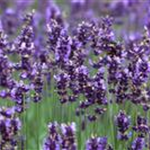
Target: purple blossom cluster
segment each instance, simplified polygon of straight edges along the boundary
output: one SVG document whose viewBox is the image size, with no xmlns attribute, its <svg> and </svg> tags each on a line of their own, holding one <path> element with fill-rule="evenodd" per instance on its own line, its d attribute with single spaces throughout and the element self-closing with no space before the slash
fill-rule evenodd
<svg viewBox="0 0 150 150">
<path fill-rule="evenodd" d="M 65 150 L 76 150 L 77 148 L 76 138 L 75 136 L 76 128 L 75 123 L 71 123 L 67 125 L 68 124 L 62 124 L 60 125 L 56 122 L 52 123 L 49 123 L 48 127 L 49 129 L 48 137 L 45 139 L 43 147 L 43 150 L 62 150 L 60 149 Z"/>
<path fill-rule="evenodd" d="M 56 122 L 52 123 L 49 123 L 48 127 L 49 129 L 48 135 L 46 139 L 44 140 L 43 149 L 44 150 L 77 150 L 77 144 L 76 133 L 76 128 L 75 123 L 68 124 L 61 124 L 61 125 Z M 85 149 L 88 150 L 113 150 L 113 149 L 107 142 L 107 138 L 105 137 L 92 137 L 86 141 Z"/>
<path fill-rule="evenodd" d="M 118 138 L 121 140 L 128 140 L 129 136 L 127 133 L 128 128 L 129 130 L 130 123 L 130 119 L 124 112 L 120 111 L 118 115 L 116 117 L 116 124 L 118 128 L 119 133 L 118 134 Z"/>
<path fill-rule="evenodd" d="M 102 114 L 107 109 L 99 107 L 107 104 L 108 102 L 106 96 L 106 88 L 104 74 L 105 71 L 103 66 L 97 66 L 100 65 L 95 63 L 92 67 L 94 70 L 96 65 L 97 73 L 91 77 L 88 67 L 85 63 L 87 61 L 87 57 L 92 53 L 93 53 L 97 56 L 99 52 L 93 52 L 89 50 L 90 46 L 94 51 L 94 47 L 96 49 L 99 40 L 98 34 L 104 34 L 98 32 L 102 32 L 102 26 L 99 30 L 99 25 L 94 22 L 84 22 L 80 24 L 75 32 L 76 34 L 73 36 L 68 35 L 67 28 L 61 30 L 61 25 L 58 30 L 57 22 L 55 27 L 60 33 L 55 42 L 51 41 L 55 38 L 49 38 L 48 43 L 54 43 L 57 45 L 49 45 L 51 47 L 55 46 L 55 51 L 53 51 L 53 57 L 52 64 L 55 64 L 57 66 L 56 71 L 58 72 L 55 76 L 57 91 L 60 96 L 60 101 L 63 103 L 76 101 L 79 96 L 81 95 L 85 97 L 85 101 L 81 101 L 78 109 L 76 114 L 80 114 L 80 112 L 85 110 L 91 106 L 98 104 L 100 106 L 94 110 L 96 114 Z M 88 114 L 90 115 L 86 116 L 92 121 L 96 120 L 96 116 Z M 53 24 L 48 26 L 48 33 L 54 31 Z M 55 35 L 51 34 L 51 37 L 55 37 Z M 87 48 L 87 44 L 89 44 L 88 46 Z"/>
<path fill-rule="evenodd" d="M 143 110 L 146 115 L 144 117 L 140 115 L 137 116 L 133 126 L 130 118 L 125 111 L 125 109 L 120 110 L 116 116 L 114 124 L 117 130 L 119 140 L 127 141 L 134 132 L 136 135 L 129 149 L 134 150 L 141 150 L 145 148 L 149 132 L 149 123 L 146 117 L 150 107 L 149 103 L 150 97 L 149 75 L 150 73 L 150 11 L 147 5 L 150 1 L 145 0 L 142 4 L 140 0 L 120 0 L 109 2 L 87 0 L 73 0 L 70 2 L 71 6 L 71 17 L 65 19 L 61 10 L 53 1 L 46 0 L 43 4 L 40 0 L 39 12 L 26 13 L 22 20 L 18 19 L 24 12 L 26 8 L 33 4 L 29 2 L 25 4 L 23 9 L 19 9 L 20 3 L 16 1 L 15 9 L 8 8 L 1 14 L 0 31 L 0 99 L 12 101 L 15 107 L 9 108 L 0 108 L 0 149 L 17 149 L 17 138 L 21 125 L 19 119 L 15 117 L 15 112 L 21 113 L 27 109 L 31 101 L 38 102 L 42 99 L 44 87 L 46 83 L 50 87 L 51 81 L 54 81 L 55 90 L 59 96 L 59 100 L 63 104 L 77 103 L 76 112 L 74 112 L 77 116 L 81 117 L 90 122 L 96 121 L 105 114 L 111 105 L 124 106 L 128 103 L 138 108 L 142 106 Z M 47 138 L 44 140 L 43 150 L 77 150 L 77 144 L 75 123 L 67 124 L 59 124 L 55 122 L 48 125 L 49 131 Z M 106 137 L 92 137 L 86 141 L 86 150 L 111 150 L 112 148 L 108 143 Z M 126 24 L 123 32 L 119 35 L 124 41 L 122 42 L 117 39 L 117 34 L 113 29 L 113 24 L 117 25 L 123 24 L 121 18 L 126 16 L 127 13 L 130 24 L 136 22 L 137 25 L 133 31 L 133 38 L 130 34 L 130 30 Z M 114 19 L 108 16 L 99 18 L 94 15 L 94 10 L 89 7 L 100 7 L 102 15 L 107 14 L 116 18 Z M 135 32 L 143 26 L 143 21 L 145 25 L 143 36 L 136 36 Z M 0 6 L 6 7 L 8 5 L 6 1 L 1 1 Z M 13 36 L 21 26 L 20 33 L 15 39 Z M 145 12 L 141 17 L 141 9 L 145 8 Z M 84 19 L 81 17 L 82 12 Z M 76 12 L 77 7 L 79 11 Z"/>
<path fill-rule="evenodd" d="M 129 116 L 128 116 L 124 113 L 126 112 L 120 111 L 118 115 L 116 117 L 116 125 L 118 129 L 118 136 L 119 140 L 121 140 L 128 141 L 131 137 L 134 131 L 135 133 L 136 131 L 137 136 L 132 142 L 131 147 L 127 148 L 130 150 L 142 150 L 147 147 L 146 142 L 147 136 L 149 133 L 149 127 L 147 119 L 144 117 L 139 115 L 138 117 L 137 115 L 136 125 L 133 125 L 131 129 L 131 126 L 132 122 Z"/>
<path fill-rule="evenodd" d="M 133 128 L 133 130 L 138 133 L 139 133 L 140 138 L 141 137 L 145 137 L 147 133 L 148 135 L 149 131 L 149 128 L 148 121 L 145 117 L 139 116 L 137 116 L 137 120 L 136 124 Z"/>
<path fill-rule="evenodd" d="M 133 142 L 131 148 L 131 150 L 143 150 L 145 146 L 145 139 L 141 137 L 137 137 Z"/>
<path fill-rule="evenodd" d="M 108 146 L 107 139 L 106 137 L 93 137 L 89 139 L 88 139 L 86 143 L 86 150 L 113 150 L 111 146 L 109 144 Z"/>
<path fill-rule="evenodd" d="M 50 45 L 51 49 L 56 49 L 50 53 L 54 54 L 53 55 L 52 63 L 55 70 L 55 79 L 56 83 L 57 91 L 60 96 L 60 100 L 62 103 L 73 102 L 80 98 L 80 96 L 85 97 L 80 102 L 79 106 L 77 109 L 77 115 L 80 115 L 81 111 L 91 121 L 95 121 L 99 114 L 103 114 L 106 110 L 106 106 L 110 103 L 124 104 L 127 100 L 137 105 L 142 105 L 144 110 L 149 110 L 148 101 L 148 89 L 146 85 L 149 78 L 150 65 L 148 61 L 149 47 L 149 32 L 147 28 L 145 28 L 145 32 L 140 40 L 136 42 L 132 40 L 129 44 L 125 45 L 116 41 L 114 35 L 112 28 L 112 19 L 107 17 L 101 19 L 100 23 L 94 22 L 81 22 L 76 30 L 74 35 L 70 36 L 67 31 L 67 27 L 65 28 L 55 22 L 55 30 L 54 28 L 54 24 L 48 26 L 48 33 L 52 33 L 51 34 L 48 39 L 48 43 L 52 43 Z M 95 106 L 96 108 L 91 115 L 84 112 L 89 109 Z M 51 32 L 54 30 L 59 31 L 57 37 L 54 42 L 55 33 Z M 91 59 L 91 55 L 93 55 L 94 59 Z M 109 97 L 115 97 L 113 100 Z"/>
<path fill-rule="evenodd" d="M 17 37 L 15 41 L 13 42 L 8 41 L 7 35 L 5 34 L 3 30 L 1 30 L 0 35 L 0 87 L 1 85 L 2 89 L 0 92 L 0 97 L 4 99 L 4 98 L 8 98 L 13 101 L 16 105 L 15 109 L 16 109 L 17 112 L 21 112 L 25 110 L 29 101 L 29 99 L 34 100 L 32 101 L 37 102 L 41 100 L 43 85 L 45 73 L 45 69 L 47 69 L 47 66 L 39 59 L 41 58 L 37 56 L 35 49 L 36 49 L 35 45 L 34 32 L 33 17 L 33 13 L 28 13 L 24 18 L 24 23 L 22 26 L 21 34 Z M 16 61 L 12 60 L 12 57 L 15 57 Z"/>
<path fill-rule="evenodd" d="M 0 109 L 0 149 L 3 150 L 16 150 L 18 149 L 19 137 L 19 133 L 21 129 L 21 122 L 19 118 L 17 116 L 16 118 L 15 110 L 12 106 L 12 108 L 8 108 L 2 107 Z"/>
</svg>

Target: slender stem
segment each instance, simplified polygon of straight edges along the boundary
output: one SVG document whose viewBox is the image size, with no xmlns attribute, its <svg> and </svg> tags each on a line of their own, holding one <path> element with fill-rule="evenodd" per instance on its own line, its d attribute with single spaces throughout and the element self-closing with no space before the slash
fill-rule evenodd
<svg viewBox="0 0 150 150">
<path fill-rule="evenodd" d="M 37 128 L 37 132 L 36 130 L 37 134 L 37 139 L 36 137 L 37 143 L 37 150 L 39 150 L 39 111 L 38 104 L 36 104 L 36 118 Z"/>
</svg>

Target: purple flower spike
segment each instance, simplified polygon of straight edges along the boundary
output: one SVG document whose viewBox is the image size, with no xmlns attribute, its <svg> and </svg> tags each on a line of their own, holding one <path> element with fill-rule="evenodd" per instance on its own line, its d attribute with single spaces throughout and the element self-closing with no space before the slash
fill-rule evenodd
<svg viewBox="0 0 150 150">
<path fill-rule="evenodd" d="M 138 115 L 137 120 L 136 126 L 133 127 L 133 130 L 139 133 L 143 136 L 145 136 L 149 131 L 148 120 L 145 118 L 141 116 L 139 116 Z"/>
<path fill-rule="evenodd" d="M 86 150 L 109 150 L 112 148 L 108 145 L 107 140 L 107 138 L 105 137 L 92 137 L 92 138 L 87 140 L 86 145 Z"/>
<path fill-rule="evenodd" d="M 131 148 L 131 150 L 144 150 L 145 146 L 145 142 L 144 138 L 140 137 L 137 137 L 133 142 Z"/>
<path fill-rule="evenodd" d="M 47 134 L 49 134 L 47 138 L 45 139 L 43 147 L 43 150 L 61 150 L 59 142 L 60 142 L 59 139 L 60 141 L 60 136 L 58 132 L 58 125 L 55 121 L 55 123 L 51 123 L 48 125 L 49 131 L 49 133 Z"/>
<path fill-rule="evenodd" d="M 1 134 L 0 143 L 0 149 L 4 150 L 5 149 L 17 150 L 18 148 L 17 144 L 19 137 L 19 132 L 21 129 L 21 123 L 19 119 L 15 117 L 15 111 L 14 107 L 10 108 L 6 108 L 2 107 L 4 108 L 0 108 L 0 136 Z"/>
<path fill-rule="evenodd" d="M 77 146 L 75 134 L 76 128 L 75 130 L 76 126 L 75 128 L 75 123 L 72 123 L 68 125 L 66 124 L 62 124 L 60 125 L 55 122 L 56 123 L 51 123 L 48 125 L 49 129 L 49 133 L 47 138 L 45 139 L 43 147 L 43 150 L 77 150 Z"/>
<path fill-rule="evenodd" d="M 118 128 L 118 138 L 121 140 L 128 140 L 129 136 L 128 137 L 127 130 L 129 129 L 130 123 L 130 117 L 125 114 L 125 112 L 121 111 L 120 111 L 118 115 L 116 117 L 116 121 L 115 119 L 116 123 L 116 124 Z"/>
<path fill-rule="evenodd" d="M 61 127 L 62 137 L 61 141 L 62 140 L 61 144 L 62 150 L 77 150 L 77 146 L 76 139 L 75 135 L 76 129 L 75 123 L 71 123 L 70 125 L 62 124 Z"/>
<path fill-rule="evenodd" d="M 57 85 L 56 84 L 57 87 L 57 91 L 60 96 L 60 102 L 62 103 L 66 103 L 69 99 L 68 95 L 67 94 L 68 83 L 69 77 L 67 74 L 61 73 L 62 74 L 57 74 L 59 75 L 55 76 L 55 78 Z"/>
</svg>

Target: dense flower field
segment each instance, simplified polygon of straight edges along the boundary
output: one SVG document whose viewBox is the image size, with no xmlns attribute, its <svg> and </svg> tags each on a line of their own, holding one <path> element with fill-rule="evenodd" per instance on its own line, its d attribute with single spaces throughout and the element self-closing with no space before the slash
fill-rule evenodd
<svg viewBox="0 0 150 150">
<path fill-rule="evenodd" d="M 6 0 L 0 0 L 0 150 L 150 150 L 150 0 Z"/>
</svg>

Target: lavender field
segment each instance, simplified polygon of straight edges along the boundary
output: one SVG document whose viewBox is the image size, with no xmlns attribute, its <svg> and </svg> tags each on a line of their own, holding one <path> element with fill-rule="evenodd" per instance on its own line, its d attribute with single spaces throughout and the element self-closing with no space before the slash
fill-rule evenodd
<svg viewBox="0 0 150 150">
<path fill-rule="evenodd" d="M 0 150 L 150 150 L 150 0 L 0 0 Z"/>
</svg>

